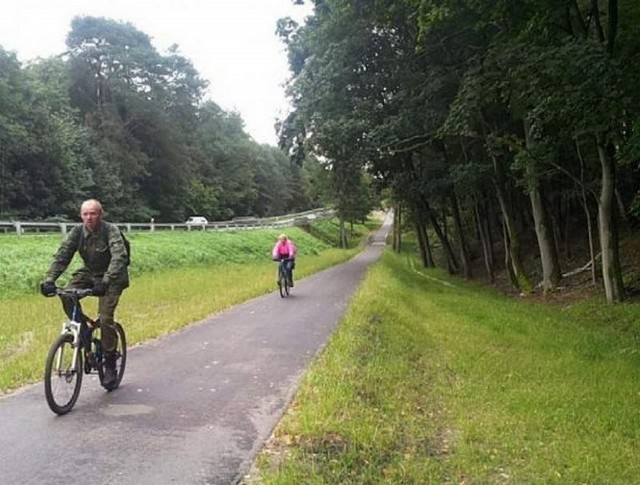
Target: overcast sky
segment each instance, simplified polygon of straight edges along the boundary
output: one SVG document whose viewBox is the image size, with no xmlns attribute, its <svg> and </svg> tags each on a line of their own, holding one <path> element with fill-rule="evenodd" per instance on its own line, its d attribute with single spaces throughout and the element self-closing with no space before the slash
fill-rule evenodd
<svg viewBox="0 0 640 485">
<path fill-rule="evenodd" d="M 259 143 L 277 144 L 273 127 L 276 117 L 281 117 L 286 111 L 286 102 L 282 85 L 289 75 L 285 49 L 275 34 L 277 18 L 290 16 L 300 22 L 311 13 L 311 6 L 294 6 L 292 0 L 13 0 L 0 0 L 0 46 L 16 53 L 21 62 L 57 54 L 65 51 L 65 40 L 73 17 L 79 15 L 99 16 L 132 23 L 137 28 L 151 37 L 156 49 L 163 54 L 171 44 L 178 44 L 182 55 L 190 59 L 202 77 L 210 82 L 208 96 L 227 110 L 238 110 L 245 122 L 245 130 Z"/>
</svg>

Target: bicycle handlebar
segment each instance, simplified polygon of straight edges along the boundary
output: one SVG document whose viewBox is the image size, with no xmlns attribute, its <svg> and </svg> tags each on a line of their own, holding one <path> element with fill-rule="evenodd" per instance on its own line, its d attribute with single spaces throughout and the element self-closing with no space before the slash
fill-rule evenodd
<svg viewBox="0 0 640 485">
<path fill-rule="evenodd" d="M 54 293 L 47 295 L 48 297 L 59 296 L 63 296 L 74 297 L 78 299 L 78 300 L 83 298 L 87 296 L 93 296 L 93 290 L 91 289 L 66 288 L 57 287 L 56 288 Z"/>
</svg>

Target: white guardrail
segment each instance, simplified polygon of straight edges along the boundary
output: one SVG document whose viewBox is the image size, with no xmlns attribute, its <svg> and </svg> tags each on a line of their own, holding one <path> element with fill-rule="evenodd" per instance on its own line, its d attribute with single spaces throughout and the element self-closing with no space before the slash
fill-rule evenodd
<svg viewBox="0 0 640 485">
<path fill-rule="evenodd" d="M 204 224 L 168 223 L 156 223 L 152 221 L 145 223 L 123 223 L 115 222 L 114 224 L 127 232 L 135 231 L 176 230 L 196 230 L 229 231 L 276 228 L 307 224 L 313 221 L 323 220 L 333 217 L 335 210 L 322 208 L 293 214 L 264 218 L 238 218 L 228 221 L 217 221 Z M 11 221 L 0 221 L 0 233 L 14 233 L 19 235 L 27 233 L 44 233 L 59 232 L 65 235 L 69 229 L 78 224 L 77 222 L 33 222 Z"/>
</svg>

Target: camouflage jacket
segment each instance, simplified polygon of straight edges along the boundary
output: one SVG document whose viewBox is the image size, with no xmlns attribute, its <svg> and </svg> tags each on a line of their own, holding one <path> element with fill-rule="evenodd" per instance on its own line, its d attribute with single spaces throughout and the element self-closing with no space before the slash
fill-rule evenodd
<svg viewBox="0 0 640 485">
<path fill-rule="evenodd" d="M 94 278 L 102 278 L 105 284 L 123 290 L 129 286 L 129 281 L 127 265 L 127 253 L 121 232 L 116 226 L 102 220 L 96 233 L 91 233 L 82 225 L 75 226 L 61 244 L 44 279 L 55 281 L 67 268 L 77 251 L 84 262 L 84 267 L 77 272 L 87 273 Z"/>
</svg>

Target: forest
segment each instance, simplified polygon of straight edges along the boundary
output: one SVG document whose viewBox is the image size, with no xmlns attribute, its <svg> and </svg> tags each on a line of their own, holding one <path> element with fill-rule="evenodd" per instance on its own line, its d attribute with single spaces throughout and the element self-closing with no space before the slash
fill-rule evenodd
<svg viewBox="0 0 640 485">
<path fill-rule="evenodd" d="M 479 275 L 492 282 L 499 271 L 506 271 L 510 285 L 520 293 L 552 293 L 563 284 L 567 257 L 585 250 L 584 266 L 609 303 L 623 301 L 632 282 L 624 281 L 620 258 L 620 238 L 637 232 L 640 215 L 639 173 L 640 149 L 640 2 L 631 0 L 312 0 L 314 11 L 302 25 L 283 17 L 274 28 L 287 50 L 291 74 L 286 89 L 293 110 L 275 125 L 280 147 L 256 144 L 244 131 L 240 114 L 226 111 L 206 98 L 208 84 L 175 45 L 162 54 L 152 46 L 149 36 L 129 24 L 102 18 L 76 17 L 71 24 L 65 54 L 21 65 L 14 53 L 0 49 L 0 219 L 49 219 L 75 217 L 79 201 L 89 196 L 102 199 L 112 220 L 174 222 L 195 214 L 218 220 L 239 216 L 268 216 L 325 205 L 334 207 L 343 223 L 362 219 L 381 196 L 396 211 L 395 249 L 400 250 L 402 228 L 411 228 L 424 267 L 439 265 L 467 279 Z"/>
<path fill-rule="evenodd" d="M 202 215 L 211 220 L 227 220 L 237 216 L 269 216 L 309 209 L 325 203 L 320 193 L 323 168 L 310 162 L 304 167 L 294 163 L 277 147 L 258 144 L 245 133 L 241 115 L 225 110 L 207 98 L 208 82 L 202 78 L 190 60 L 180 55 L 177 44 L 160 54 L 153 46 L 150 37 L 130 24 L 104 18 L 76 17 L 72 22 L 66 40 L 67 50 L 58 56 L 32 61 L 22 66 L 15 53 L 0 48 L 0 220 L 45 220 L 76 219 L 80 201 L 92 196 L 102 201 L 112 221 L 144 222 L 154 218 L 156 222 L 182 222 L 190 215 Z"/>
<path fill-rule="evenodd" d="M 470 278 L 479 266 L 484 277 L 492 282 L 497 271 L 506 269 L 511 286 L 523 295 L 536 291 L 549 294 L 562 285 L 563 272 L 574 269 L 561 267 L 562 256 L 585 247 L 593 285 L 600 287 L 608 303 L 624 300 L 628 283 L 622 280 L 619 246 L 621 235 L 637 232 L 640 210 L 638 163 L 640 159 L 640 1 L 629 0 L 313 0 L 314 14 L 303 25 L 281 18 L 277 30 L 287 46 L 292 76 L 286 90 L 295 110 L 281 123 L 281 146 L 299 160 L 321 159 L 330 166 L 338 208 L 349 206 L 355 183 L 366 176 L 378 186 L 395 208 L 397 218 L 415 234 L 423 266 L 444 265 L 451 273 Z M 394 247 L 400 248 L 401 230 L 394 232 Z M 523 260 L 532 255 L 537 264 L 533 270 Z"/>
</svg>

